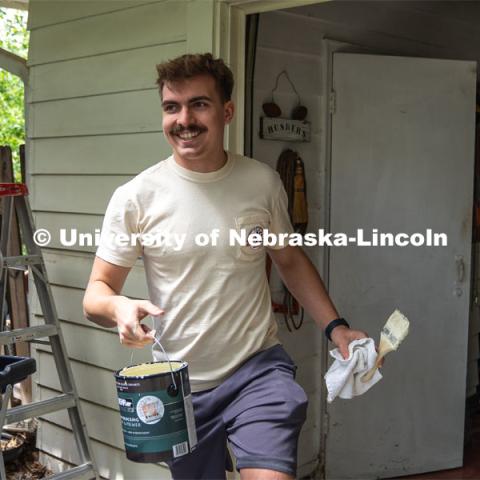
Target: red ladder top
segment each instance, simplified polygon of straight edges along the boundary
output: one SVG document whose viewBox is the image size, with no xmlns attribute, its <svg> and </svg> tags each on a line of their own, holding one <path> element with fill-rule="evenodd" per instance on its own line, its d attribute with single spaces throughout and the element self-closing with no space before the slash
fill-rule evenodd
<svg viewBox="0 0 480 480">
<path fill-rule="evenodd" d="M 26 184 L 20 183 L 0 183 L 0 197 L 11 196 L 25 196 L 29 194 Z"/>
</svg>

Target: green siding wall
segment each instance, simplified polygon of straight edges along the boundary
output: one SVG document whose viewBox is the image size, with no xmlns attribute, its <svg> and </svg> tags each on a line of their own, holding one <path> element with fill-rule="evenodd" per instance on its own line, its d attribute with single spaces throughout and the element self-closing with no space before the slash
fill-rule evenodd
<svg viewBox="0 0 480 480">
<path fill-rule="evenodd" d="M 52 234 L 52 243 L 44 252 L 51 283 L 87 423 L 102 476 L 109 478 L 171 478 L 168 469 L 162 466 L 134 464 L 125 459 L 112 372 L 130 361 L 131 351 L 119 345 L 117 331 L 109 331 L 88 323 L 82 316 L 82 299 L 94 256 L 95 247 L 62 247 L 58 233 L 60 228 L 75 228 L 86 233 L 100 227 L 108 200 L 116 187 L 167 156 L 170 151 L 161 131 L 161 110 L 156 83 L 155 64 L 186 52 L 188 43 L 196 41 L 187 32 L 198 2 L 178 1 L 71 1 L 31 0 L 29 16 L 30 37 L 27 130 L 27 164 L 32 206 L 38 228 L 48 228 Z M 69 462 L 78 462 L 67 415 L 62 412 L 47 416 L 41 423 L 38 442 L 41 449 Z M 34 396 L 46 399 L 60 389 L 49 347 L 39 346 L 36 352 L 38 367 Z M 147 295 L 142 264 L 137 265 L 128 278 L 124 291 L 129 296 L 143 298 Z M 32 294 L 32 323 L 41 322 L 41 313 L 36 296 Z M 205 31 L 196 44 L 209 46 L 213 32 Z M 134 361 L 150 360 L 150 350 L 135 352 Z M 213 2 L 202 2 L 204 15 L 213 17 Z"/>
</svg>

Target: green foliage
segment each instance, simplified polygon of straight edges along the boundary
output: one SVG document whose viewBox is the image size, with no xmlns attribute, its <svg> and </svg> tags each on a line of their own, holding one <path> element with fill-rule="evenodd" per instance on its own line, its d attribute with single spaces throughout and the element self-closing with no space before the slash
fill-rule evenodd
<svg viewBox="0 0 480 480">
<path fill-rule="evenodd" d="M 12 148 L 13 153 L 15 177 L 20 180 L 20 163 L 18 151 L 19 146 L 25 142 L 24 105 L 24 89 L 23 82 L 17 77 L 5 71 L 0 68 L 0 145 L 6 145 Z M 26 59 L 28 51 L 28 32 L 26 28 L 27 18 L 27 12 L 13 9 L 0 8 L 0 47 Z"/>
</svg>

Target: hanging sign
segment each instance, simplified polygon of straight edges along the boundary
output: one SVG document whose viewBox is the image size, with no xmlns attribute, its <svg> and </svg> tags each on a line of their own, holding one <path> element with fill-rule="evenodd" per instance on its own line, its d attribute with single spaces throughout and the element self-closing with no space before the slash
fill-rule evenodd
<svg viewBox="0 0 480 480">
<path fill-rule="evenodd" d="M 310 142 L 310 122 L 285 118 L 260 117 L 260 138 L 268 140 L 290 141 L 297 142 Z"/>
</svg>

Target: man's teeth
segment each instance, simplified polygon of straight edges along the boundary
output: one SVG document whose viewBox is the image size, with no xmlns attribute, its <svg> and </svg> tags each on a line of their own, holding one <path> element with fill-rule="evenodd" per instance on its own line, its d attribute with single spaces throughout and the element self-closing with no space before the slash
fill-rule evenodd
<svg viewBox="0 0 480 480">
<path fill-rule="evenodd" d="M 182 132 L 177 134 L 180 138 L 185 140 L 189 140 L 196 137 L 201 133 L 199 132 Z"/>
</svg>

